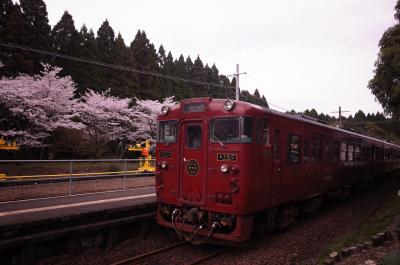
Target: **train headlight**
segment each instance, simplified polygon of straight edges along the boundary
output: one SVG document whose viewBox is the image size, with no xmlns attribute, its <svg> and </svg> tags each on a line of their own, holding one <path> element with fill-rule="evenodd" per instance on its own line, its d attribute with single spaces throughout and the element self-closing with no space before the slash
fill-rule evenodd
<svg viewBox="0 0 400 265">
<path fill-rule="evenodd" d="M 234 109 L 233 108 L 235 107 L 235 102 L 231 100 L 227 100 L 224 104 L 224 108 L 226 111 L 230 111 Z"/>
<path fill-rule="evenodd" d="M 166 115 L 169 111 L 169 107 L 167 106 L 163 106 L 161 109 L 161 113 L 164 115 Z"/>
<path fill-rule="evenodd" d="M 167 163 L 166 161 L 162 161 L 161 163 L 161 167 L 162 169 L 166 169 L 168 164 Z"/>
<path fill-rule="evenodd" d="M 229 168 L 227 164 L 222 164 L 220 169 L 222 173 L 227 173 L 229 169 Z"/>
<path fill-rule="evenodd" d="M 237 167 L 233 166 L 230 168 L 230 173 L 232 174 L 236 174 L 239 170 Z"/>
</svg>

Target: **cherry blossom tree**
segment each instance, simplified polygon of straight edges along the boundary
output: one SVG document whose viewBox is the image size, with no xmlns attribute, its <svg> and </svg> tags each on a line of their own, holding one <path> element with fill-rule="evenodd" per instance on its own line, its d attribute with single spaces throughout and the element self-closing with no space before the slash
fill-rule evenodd
<svg viewBox="0 0 400 265">
<path fill-rule="evenodd" d="M 135 97 L 136 103 L 132 108 L 133 112 L 133 116 L 135 121 L 136 130 L 133 134 L 134 138 L 143 140 L 148 139 L 155 140 L 157 133 L 157 117 L 160 113 L 162 106 L 171 106 L 175 104 L 172 97 L 167 97 L 161 102 L 154 100 L 140 100 Z"/>
<path fill-rule="evenodd" d="M 56 128 L 66 128 L 79 129 L 83 127 L 80 123 L 75 121 L 75 112 L 78 101 L 73 98 L 75 87 L 74 83 L 69 76 L 63 77 L 57 75 L 63 69 L 44 64 L 44 69 L 40 75 L 33 76 L 21 75 L 14 78 L 4 78 L 0 80 L 0 135 L 17 140 L 18 144 L 24 145 L 35 146 L 43 145 L 47 139 Z"/>
<path fill-rule="evenodd" d="M 79 121 L 85 125 L 85 130 L 92 150 L 92 154 L 96 157 L 101 156 L 110 142 L 117 141 L 129 141 L 134 140 L 134 135 L 135 125 L 133 121 L 133 113 L 131 108 L 129 108 L 130 99 L 121 99 L 110 95 L 109 90 L 102 93 L 98 93 L 90 90 L 82 97 L 82 101 L 79 105 Z"/>
</svg>

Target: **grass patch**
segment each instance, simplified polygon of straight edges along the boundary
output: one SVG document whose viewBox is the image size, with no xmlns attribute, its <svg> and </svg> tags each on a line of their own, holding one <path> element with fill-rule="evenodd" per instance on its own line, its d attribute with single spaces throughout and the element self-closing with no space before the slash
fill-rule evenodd
<svg viewBox="0 0 400 265">
<path fill-rule="evenodd" d="M 362 243 L 366 241 L 370 241 L 371 236 L 372 236 L 387 229 L 393 222 L 394 218 L 400 214 L 400 197 L 396 195 L 391 197 L 385 205 L 373 215 L 369 218 L 360 226 L 354 231 L 350 233 L 343 235 L 339 237 L 324 251 L 321 257 L 320 262 L 321 264 L 330 252 L 336 251 L 340 252 L 340 248 L 347 247 L 357 244 Z"/>
</svg>

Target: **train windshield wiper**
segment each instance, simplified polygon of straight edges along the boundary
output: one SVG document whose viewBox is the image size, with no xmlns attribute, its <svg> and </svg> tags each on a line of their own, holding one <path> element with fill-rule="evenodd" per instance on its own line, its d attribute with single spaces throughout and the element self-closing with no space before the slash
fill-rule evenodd
<svg viewBox="0 0 400 265">
<path fill-rule="evenodd" d="M 212 136 L 216 141 L 217 139 L 217 142 L 222 146 L 220 147 L 225 148 L 225 146 L 221 140 L 213 133 L 212 132 Z"/>
</svg>

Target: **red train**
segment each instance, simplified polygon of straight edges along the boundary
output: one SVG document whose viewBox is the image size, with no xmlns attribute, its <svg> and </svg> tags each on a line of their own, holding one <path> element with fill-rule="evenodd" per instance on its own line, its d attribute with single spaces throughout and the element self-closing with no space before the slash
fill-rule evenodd
<svg viewBox="0 0 400 265">
<path fill-rule="evenodd" d="M 400 169 L 400 146 L 362 135 L 325 125 L 317 121 L 294 115 L 285 114 L 244 102 L 222 99 L 197 98 L 184 100 L 171 108 L 163 107 L 159 120 L 159 136 L 156 153 L 157 166 L 156 179 L 156 189 L 158 201 L 157 219 L 159 224 L 175 229 L 179 236 L 197 244 L 209 240 L 240 242 L 249 239 L 253 231 L 285 227 L 294 222 L 300 211 L 310 212 L 322 205 L 323 200 L 329 197 L 342 197 L 348 194 L 352 186 L 366 187 L 372 178 Z"/>
</svg>

